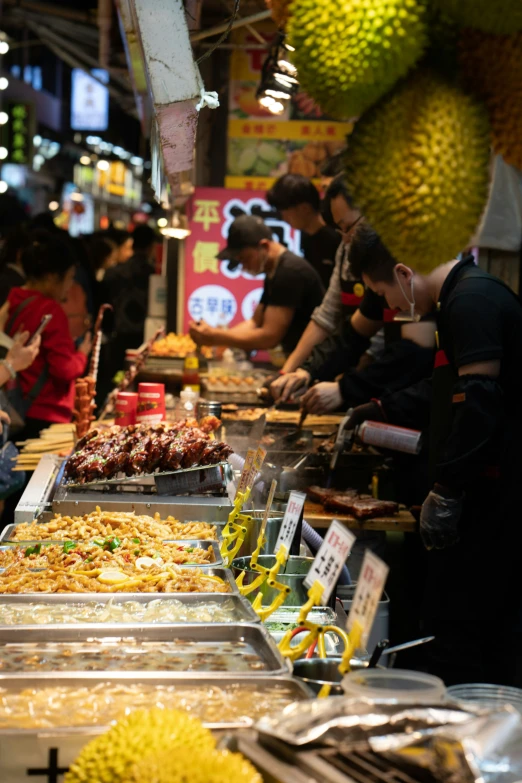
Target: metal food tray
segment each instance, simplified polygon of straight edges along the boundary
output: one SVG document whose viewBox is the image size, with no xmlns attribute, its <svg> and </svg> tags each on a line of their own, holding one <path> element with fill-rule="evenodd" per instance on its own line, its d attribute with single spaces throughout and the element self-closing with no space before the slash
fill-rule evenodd
<svg viewBox="0 0 522 783">
<path fill-rule="evenodd" d="M 237 676 L 248 676 L 289 675 L 290 667 L 279 651 L 274 641 L 262 625 L 253 623 L 245 624 L 217 624 L 199 625 L 174 624 L 158 626 L 128 625 L 123 631 L 121 626 L 116 624 L 104 624 L 95 630 L 90 627 L 54 626 L 51 634 L 48 626 L 2 627 L 0 631 L 0 644 L 62 643 L 66 644 L 98 642 L 108 637 L 111 641 L 125 644 L 125 640 L 133 639 L 139 642 L 168 642 L 180 641 L 197 644 L 202 643 L 232 643 L 236 645 L 243 642 L 249 645 L 259 657 L 265 666 L 264 670 L 241 673 L 232 670 L 218 671 L 176 671 L 157 669 L 160 674 L 171 676 L 175 679 L 190 677 L 196 679 L 217 676 L 228 680 Z M 55 672 L 45 671 L 31 672 L 29 676 L 41 679 L 46 679 Z M 80 677 L 91 672 L 79 669 L 69 669 Z M 114 672 L 121 673 L 118 669 L 97 673 L 110 677 Z M 28 676 L 27 672 L 9 673 L 16 678 Z M 141 671 L 137 669 L 129 671 Z"/>
<path fill-rule="evenodd" d="M 14 523 L 6 526 L 0 534 L 0 544 L 16 545 L 19 544 L 24 545 L 40 543 L 66 543 L 62 540 L 40 539 L 30 539 L 17 541 L 11 538 L 18 524 L 26 524 L 24 523 Z M 218 545 L 222 540 L 222 531 L 226 523 L 222 522 L 212 522 L 208 523 L 216 526 L 217 542 L 210 539 L 198 539 L 198 541 L 214 543 Z M 47 513 L 38 518 L 37 524 L 51 521 L 55 516 L 51 513 Z M 179 539 L 179 543 L 194 541 L 194 539 Z M 163 541 L 178 541 L 178 539 L 163 539 Z M 91 539 L 71 539 L 69 540 L 85 541 Z"/>
<path fill-rule="evenodd" d="M 223 568 L 205 567 L 205 576 L 215 576 L 220 578 L 231 588 L 231 592 L 223 595 L 239 594 L 239 590 L 231 571 L 228 569 Z M 196 593 L 171 592 L 161 594 L 175 597 L 181 595 L 187 595 L 192 594 L 201 596 L 206 595 L 214 595 L 215 593 L 200 592 Z M 36 596 L 44 596 L 56 594 L 61 596 L 65 593 L 53 593 L 37 592 L 35 593 L 23 593 L 23 595 L 32 595 L 34 601 Z M 122 596 L 129 600 L 128 596 L 132 596 L 134 593 L 126 593 L 118 591 L 118 595 Z M 77 595 L 85 595 L 85 593 L 68 593 L 65 594 Z M 30 569 L 36 572 L 45 570 L 47 569 Z M 0 574 L 7 570 L 4 568 L 0 568 Z M 0 594 L 0 600 L 3 600 L 4 594 Z M 157 595 L 157 593 L 147 593 L 147 595 Z M 105 592 L 99 595 L 110 595 Z"/>
<path fill-rule="evenodd" d="M 91 482 L 79 483 L 64 481 L 63 486 L 69 491 L 79 492 L 97 487 L 102 489 L 107 488 L 155 484 L 158 494 L 170 494 L 175 493 L 182 494 L 188 492 L 224 492 L 227 484 L 233 477 L 232 469 L 228 462 L 221 462 L 210 465 L 198 466 L 180 470 L 158 472 L 133 476 L 122 476 L 118 478 L 96 480 Z"/>
<path fill-rule="evenodd" d="M 161 543 L 166 544 L 174 544 L 185 547 L 201 548 L 206 551 L 212 550 L 214 554 L 214 561 L 208 564 L 204 563 L 186 563 L 179 564 L 179 567 L 186 568 L 194 567 L 205 568 L 223 566 L 223 561 L 218 542 L 204 539 L 183 539 L 179 540 L 175 539 L 166 539 Z M 65 541 L 45 539 L 41 540 L 34 539 L 25 541 L 0 541 L 0 551 L 5 551 L 11 549 L 16 546 L 33 546 L 41 543 L 42 547 L 50 545 L 61 545 L 65 543 L 71 543 Z M 76 543 L 91 543 L 93 539 L 77 541 Z"/>
<path fill-rule="evenodd" d="M 222 676 L 201 678 L 185 677 L 181 680 L 170 673 L 160 676 L 154 673 L 121 672 L 109 675 L 101 673 L 84 673 L 80 676 L 73 672 L 54 673 L 51 677 L 41 678 L 32 676 L 6 675 L 0 674 L 0 689 L 5 689 L 9 692 L 19 692 L 28 688 L 57 687 L 69 685 L 78 687 L 101 684 L 108 685 L 129 682 L 133 684 L 162 685 L 174 685 L 178 684 L 184 688 L 209 686 L 224 687 L 235 685 L 246 688 L 268 692 L 279 686 L 283 686 L 289 690 L 294 701 L 300 701 L 314 697 L 312 691 L 303 683 L 289 676 L 234 677 L 224 682 Z M 51 733 L 55 736 L 104 733 L 109 726 L 88 726 L 71 728 L 57 727 L 58 728 L 12 729 L 0 728 L 0 735 L 35 736 Z M 245 716 L 244 720 L 219 723 L 203 722 L 207 728 L 217 730 L 247 728 L 253 725 L 253 720 Z M 163 706 L 175 708 L 180 707 L 175 703 L 170 704 L 165 701 Z"/>
<path fill-rule="evenodd" d="M 238 594 L 162 593 L 127 593 L 123 595 L 102 593 L 25 593 L 23 594 L 3 594 L 0 599 L 3 604 L 28 604 L 32 603 L 45 604 L 109 603 L 110 600 L 114 604 L 132 601 L 139 603 L 175 599 L 186 605 L 192 605 L 200 603 L 211 603 L 224 604 L 231 601 L 238 616 L 235 623 L 260 623 L 259 617 L 253 609 L 251 603 L 244 597 Z M 108 623 L 74 623 L 74 628 L 97 630 L 105 628 Z M 162 627 L 166 625 L 170 627 L 173 623 L 145 623 L 140 621 L 141 627 L 146 628 Z M 36 625 L 0 625 L 0 631 L 6 628 L 37 628 L 43 626 Z M 44 626 L 49 633 L 55 629 L 63 628 L 65 624 L 55 623 Z M 203 623 L 177 623 L 189 627 L 202 625 L 208 627 L 214 623 L 201 622 Z M 118 629 L 130 627 L 131 623 L 111 623 L 110 626 Z"/>
</svg>

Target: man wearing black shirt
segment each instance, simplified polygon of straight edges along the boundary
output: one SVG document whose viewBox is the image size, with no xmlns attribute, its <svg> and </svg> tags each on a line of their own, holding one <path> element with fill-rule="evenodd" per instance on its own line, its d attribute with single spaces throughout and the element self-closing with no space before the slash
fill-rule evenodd
<svg viewBox="0 0 522 783">
<path fill-rule="evenodd" d="M 355 409 L 347 426 L 350 430 L 368 418 L 428 430 L 433 486 L 421 509 L 420 532 L 427 550 L 426 596 L 423 614 L 423 631 L 437 637 L 426 649 L 429 670 L 443 678 L 447 684 L 467 682 L 513 683 L 515 664 L 514 630 L 519 616 L 522 537 L 520 518 L 520 446 L 522 434 L 522 306 L 511 290 L 500 281 L 477 268 L 471 257 L 441 265 L 426 276 L 393 261 L 375 263 L 368 256 L 357 272 L 376 293 L 385 297 L 390 307 L 409 311 L 412 318 L 434 311 L 437 319 L 439 352 L 436 357 L 432 379 Z"/>
<path fill-rule="evenodd" d="M 204 322 L 191 322 L 190 335 L 198 345 L 222 345 L 240 348 L 249 351 L 275 348 L 280 343 L 287 354 L 294 349 L 307 325 L 313 311 L 320 303 L 325 291 L 317 273 L 304 259 L 287 250 L 283 245 L 273 239 L 271 229 L 258 217 L 244 214 L 234 221 L 229 230 L 227 247 L 218 254 L 219 259 L 229 259 L 229 270 L 241 265 L 245 271 L 253 275 L 265 273 L 264 292 L 252 318 L 228 329 L 213 328 Z"/>
<path fill-rule="evenodd" d="M 304 256 L 318 273 L 326 291 L 335 265 L 336 253 L 341 240 L 339 233 L 333 228 L 327 225 L 321 213 L 320 198 L 318 191 L 311 181 L 302 175 L 288 174 L 277 180 L 267 193 L 266 197 L 269 204 L 280 213 L 282 219 L 294 229 L 302 232 L 302 248 Z"/>
</svg>

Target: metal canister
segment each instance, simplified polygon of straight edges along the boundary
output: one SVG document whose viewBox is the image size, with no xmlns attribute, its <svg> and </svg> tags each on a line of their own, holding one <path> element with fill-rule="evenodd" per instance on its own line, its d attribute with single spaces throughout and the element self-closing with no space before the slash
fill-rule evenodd
<svg viewBox="0 0 522 783">
<path fill-rule="evenodd" d="M 362 443 L 380 448 L 384 448 L 411 454 L 418 454 L 421 447 L 421 432 L 416 430 L 373 421 L 365 421 L 356 429 L 356 435 Z"/>
<path fill-rule="evenodd" d="M 218 401 L 212 401 L 206 400 L 199 398 L 196 404 L 196 416 L 199 422 L 203 418 L 207 416 L 215 416 L 220 419 L 222 414 L 222 403 Z"/>
</svg>

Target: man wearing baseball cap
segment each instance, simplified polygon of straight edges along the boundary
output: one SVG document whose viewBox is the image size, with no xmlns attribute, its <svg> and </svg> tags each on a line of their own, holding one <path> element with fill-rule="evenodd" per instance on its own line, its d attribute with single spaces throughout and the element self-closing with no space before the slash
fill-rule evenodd
<svg viewBox="0 0 522 783">
<path fill-rule="evenodd" d="M 265 274 L 263 294 L 252 318 L 227 329 L 211 327 L 203 321 L 190 323 L 190 336 L 199 345 L 222 345 L 240 348 L 246 351 L 272 349 L 280 344 L 287 355 L 293 351 L 307 325 L 314 308 L 321 303 L 324 293 L 324 288 L 318 274 L 308 262 L 290 251 L 274 238 L 270 229 L 261 218 L 251 215 L 242 215 L 234 220 L 230 228 L 226 247 L 218 254 L 218 258 L 229 261 L 228 268 L 232 270 L 240 266 L 251 275 Z"/>
</svg>

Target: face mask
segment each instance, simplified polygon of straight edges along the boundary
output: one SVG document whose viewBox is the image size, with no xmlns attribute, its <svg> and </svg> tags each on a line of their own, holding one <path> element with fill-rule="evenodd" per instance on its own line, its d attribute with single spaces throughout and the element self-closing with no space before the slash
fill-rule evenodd
<svg viewBox="0 0 522 783">
<path fill-rule="evenodd" d="M 411 301 L 404 290 L 400 279 L 395 269 L 394 271 L 395 277 L 403 295 L 410 306 L 409 311 L 400 311 L 394 315 L 394 321 L 405 323 L 415 323 L 420 321 L 421 316 L 415 312 L 415 304 L 413 280 L 413 275 L 410 281 Z"/>
</svg>

